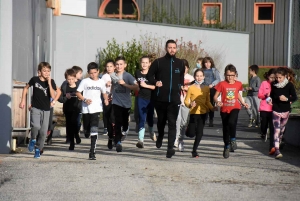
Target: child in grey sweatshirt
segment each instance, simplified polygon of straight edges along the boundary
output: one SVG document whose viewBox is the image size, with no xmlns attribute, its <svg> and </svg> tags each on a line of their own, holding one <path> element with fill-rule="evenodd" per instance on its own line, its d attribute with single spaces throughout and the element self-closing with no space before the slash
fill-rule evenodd
<svg viewBox="0 0 300 201">
<path fill-rule="evenodd" d="M 255 127 L 259 127 L 260 121 L 259 111 L 260 100 L 258 97 L 258 92 L 261 84 L 261 80 L 260 79 L 257 75 L 259 68 L 257 65 L 251 65 L 249 68 L 249 73 L 251 77 L 249 81 L 249 87 L 246 87 L 247 92 L 247 96 L 245 102 L 250 106 L 247 110 L 247 112 L 249 116 L 249 122 L 248 127 L 253 127 L 251 126 L 255 125 Z"/>
</svg>

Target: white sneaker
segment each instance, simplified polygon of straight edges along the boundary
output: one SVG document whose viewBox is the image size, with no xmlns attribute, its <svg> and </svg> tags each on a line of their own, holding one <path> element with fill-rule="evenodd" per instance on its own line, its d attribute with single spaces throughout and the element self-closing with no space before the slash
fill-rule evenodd
<svg viewBox="0 0 300 201">
<path fill-rule="evenodd" d="M 179 142 L 177 138 L 174 143 L 174 147 L 177 148 L 178 148 L 178 147 Z"/>
<path fill-rule="evenodd" d="M 157 139 L 155 132 L 151 132 L 150 134 L 149 132 L 149 135 L 152 141 L 156 141 Z"/>
<path fill-rule="evenodd" d="M 107 128 L 104 128 L 103 133 L 103 135 L 108 135 L 108 131 Z"/>
<path fill-rule="evenodd" d="M 124 141 L 125 140 L 127 136 L 129 131 L 129 126 L 127 131 L 122 131 L 122 136 L 121 141 Z"/>
<path fill-rule="evenodd" d="M 179 141 L 178 148 L 179 151 L 182 152 L 184 151 L 184 142 L 183 141 Z"/>
</svg>

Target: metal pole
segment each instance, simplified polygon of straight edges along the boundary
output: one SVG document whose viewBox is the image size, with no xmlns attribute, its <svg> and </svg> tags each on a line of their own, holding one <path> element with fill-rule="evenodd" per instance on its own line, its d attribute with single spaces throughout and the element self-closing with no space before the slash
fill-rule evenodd
<svg viewBox="0 0 300 201">
<path fill-rule="evenodd" d="M 287 65 L 290 69 L 292 66 L 291 67 L 292 63 L 291 65 L 292 54 L 291 56 L 292 48 L 291 50 L 292 46 L 292 24 L 293 8 L 293 0 L 290 0 L 289 9 L 289 22 L 288 39 L 288 52 Z"/>
</svg>

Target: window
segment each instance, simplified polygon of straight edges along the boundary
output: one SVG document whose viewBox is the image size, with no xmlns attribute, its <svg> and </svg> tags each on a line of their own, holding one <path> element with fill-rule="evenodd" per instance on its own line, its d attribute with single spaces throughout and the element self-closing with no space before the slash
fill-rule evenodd
<svg viewBox="0 0 300 201">
<path fill-rule="evenodd" d="M 274 24 L 275 14 L 275 3 L 254 3 L 254 24 Z"/>
<path fill-rule="evenodd" d="M 99 9 L 98 15 L 99 17 L 108 18 L 127 19 L 135 19 L 139 20 L 139 9 L 135 0 L 104 0 Z"/>
<path fill-rule="evenodd" d="M 222 3 L 204 3 L 203 2 L 202 7 L 203 23 L 206 24 L 216 24 L 217 22 L 221 22 L 222 18 Z"/>
</svg>

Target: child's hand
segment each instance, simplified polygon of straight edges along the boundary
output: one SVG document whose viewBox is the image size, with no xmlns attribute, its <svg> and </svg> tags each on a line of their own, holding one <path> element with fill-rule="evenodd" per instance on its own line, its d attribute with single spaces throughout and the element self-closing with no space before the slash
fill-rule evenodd
<svg viewBox="0 0 300 201">
<path fill-rule="evenodd" d="M 111 87 L 111 81 L 109 81 L 106 83 L 106 87 Z"/>
<path fill-rule="evenodd" d="M 182 90 L 187 91 L 188 89 L 188 85 L 185 85 L 181 87 Z"/>
<path fill-rule="evenodd" d="M 287 97 L 283 96 L 285 95 L 280 95 L 282 96 L 279 96 L 279 99 L 282 101 L 287 101 L 288 100 Z"/>
<path fill-rule="evenodd" d="M 72 98 L 71 97 L 70 93 L 66 93 L 67 100 L 68 99 Z"/>
<path fill-rule="evenodd" d="M 108 97 L 108 101 L 112 101 L 112 94 L 109 94 Z"/>
<path fill-rule="evenodd" d="M 28 108 L 29 112 L 31 110 L 32 106 L 33 105 L 29 105 Z"/>
<path fill-rule="evenodd" d="M 163 86 L 161 81 L 157 81 L 156 84 L 157 87 L 162 87 Z"/>
<path fill-rule="evenodd" d="M 48 83 L 51 84 L 51 76 L 50 74 L 47 78 Z"/>
<path fill-rule="evenodd" d="M 85 103 L 88 105 L 90 105 L 92 102 L 92 100 L 90 99 L 86 99 Z"/>
<path fill-rule="evenodd" d="M 124 80 L 122 79 L 121 79 L 117 82 L 121 85 L 122 85 L 126 84 Z"/>
<path fill-rule="evenodd" d="M 244 103 L 243 106 L 248 109 L 249 108 L 251 107 L 246 103 Z"/>
<path fill-rule="evenodd" d="M 192 108 L 196 106 L 196 102 L 194 101 L 192 101 L 190 105 L 191 105 Z"/>
<path fill-rule="evenodd" d="M 25 102 L 23 101 L 21 101 L 20 105 L 19 103 L 19 108 L 23 109 L 25 106 Z"/>
<path fill-rule="evenodd" d="M 104 103 L 107 107 L 109 105 L 109 101 L 110 100 L 106 99 L 105 98 Z"/>
<path fill-rule="evenodd" d="M 224 104 L 220 101 L 218 101 L 217 104 L 217 106 L 222 107 L 223 105 Z"/>
<path fill-rule="evenodd" d="M 266 100 L 267 104 L 272 105 L 273 105 L 272 102 L 272 98 L 268 97 Z"/>
<path fill-rule="evenodd" d="M 210 83 L 209 88 L 212 88 L 214 86 L 211 84 Z"/>
<path fill-rule="evenodd" d="M 147 84 L 143 81 L 141 81 L 140 84 L 140 86 L 146 88 L 147 86 Z"/>
</svg>

